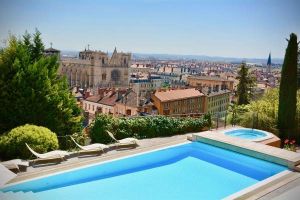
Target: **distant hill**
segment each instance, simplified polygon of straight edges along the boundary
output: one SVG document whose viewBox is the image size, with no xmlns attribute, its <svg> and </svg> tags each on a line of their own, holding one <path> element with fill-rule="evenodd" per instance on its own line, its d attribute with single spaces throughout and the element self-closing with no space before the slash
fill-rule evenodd
<svg viewBox="0 0 300 200">
<path fill-rule="evenodd" d="M 195 55 L 187 55 L 167 54 L 153 54 L 137 53 L 133 53 L 133 59 L 150 60 L 193 60 L 204 61 L 219 62 L 238 63 L 242 63 L 240 62 L 245 61 L 248 63 L 252 63 L 261 65 L 265 65 L 267 62 L 267 55 L 265 59 L 253 58 L 243 58 L 225 57 L 215 56 Z M 62 57 L 78 57 L 79 51 L 75 51 L 63 50 L 61 52 Z M 283 59 L 277 58 L 272 58 L 272 63 L 277 64 L 281 64 L 283 63 Z"/>
<path fill-rule="evenodd" d="M 133 53 L 133 59 L 148 59 L 167 60 L 197 60 L 202 61 L 221 62 L 240 63 L 245 60 L 248 63 L 252 63 L 265 65 L 267 62 L 267 56 L 265 59 L 255 58 L 243 58 L 225 57 L 215 56 L 195 55 L 186 55 L 166 54 L 147 54 L 137 53 Z M 277 58 L 272 58 L 272 63 L 277 64 L 281 64 L 283 63 L 283 59 Z"/>
</svg>

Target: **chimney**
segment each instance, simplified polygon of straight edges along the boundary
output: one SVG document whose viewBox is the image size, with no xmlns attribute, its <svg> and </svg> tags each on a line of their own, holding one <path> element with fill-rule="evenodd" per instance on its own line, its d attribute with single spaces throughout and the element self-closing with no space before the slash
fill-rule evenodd
<svg viewBox="0 0 300 200">
<path fill-rule="evenodd" d="M 117 100 L 120 100 L 122 98 L 122 94 L 119 90 L 115 91 L 117 92 Z M 126 94 L 125 93 L 125 95 L 126 95 Z"/>
<path fill-rule="evenodd" d="M 85 99 L 91 96 L 90 93 L 90 91 L 86 91 L 84 96 L 85 98 Z"/>
</svg>

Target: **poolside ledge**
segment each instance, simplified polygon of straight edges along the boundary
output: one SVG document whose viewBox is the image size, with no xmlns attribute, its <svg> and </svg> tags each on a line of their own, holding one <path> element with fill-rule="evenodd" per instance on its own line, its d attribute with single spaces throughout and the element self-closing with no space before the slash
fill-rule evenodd
<svg viewBox="0 0 300 200">
<path fill-rule="evenodd" d="M 254 142 L 253 142 L 238 138 L 233 138 L 225 135 L 219 134 L 213 131 L 204 131 L 206 132 L 194 133 L 191 140 L 198 141 L 219 147 L 240 153 L 268 161 L 282 165 L 286 166 L 290 169 L 296 171 L 300 171 L 298 166 L 300 163 L 300 154 L 286 150 L 266 145 Z"/>
</svg>

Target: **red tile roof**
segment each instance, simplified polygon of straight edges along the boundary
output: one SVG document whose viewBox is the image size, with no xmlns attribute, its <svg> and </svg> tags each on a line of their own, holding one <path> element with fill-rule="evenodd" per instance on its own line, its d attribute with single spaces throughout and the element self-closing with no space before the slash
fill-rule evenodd
<svg viewBox="0 0 300 200">
<path fill-rule="evenodd" d="M 165 91 L 156 92 L 154 95 L 161 101 L 163 102 L 177 100 L 181 99 L 185 99 L 197 97 L 203 96 L 204 94 L 194 88 L 189 88 L 191 89 L 181 89 Z"/>
</svg>

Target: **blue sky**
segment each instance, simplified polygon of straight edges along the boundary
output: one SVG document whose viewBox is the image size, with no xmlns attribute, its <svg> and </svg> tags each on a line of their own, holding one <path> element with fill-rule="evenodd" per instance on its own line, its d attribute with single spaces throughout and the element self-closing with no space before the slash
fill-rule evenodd
<svg viewBox="0 0 300 200">
<path fill-rule="evenodd" d="M 203 55 L 249 58 L 266 58 L 271 50 L 273 57 L 283 58 L 287 44 L 286 39 L 292 31 L 300 37 L 300 1 L 296 0 L 0 0 L 0 37 L 1 41 L 8 37 L 9 32 L 20 36 L 27 30 L 32 33 L 36 27 L 41 31 L 43 40 L 48 47 L 52 41 L 54 48 L 65 50 L 83 50 L 89 43 L 92 49 L 107 51 L 112 51 L 116 45 L 118 50 L 131 52 L 148 53 L 188 54 Z"/>
</svg>

